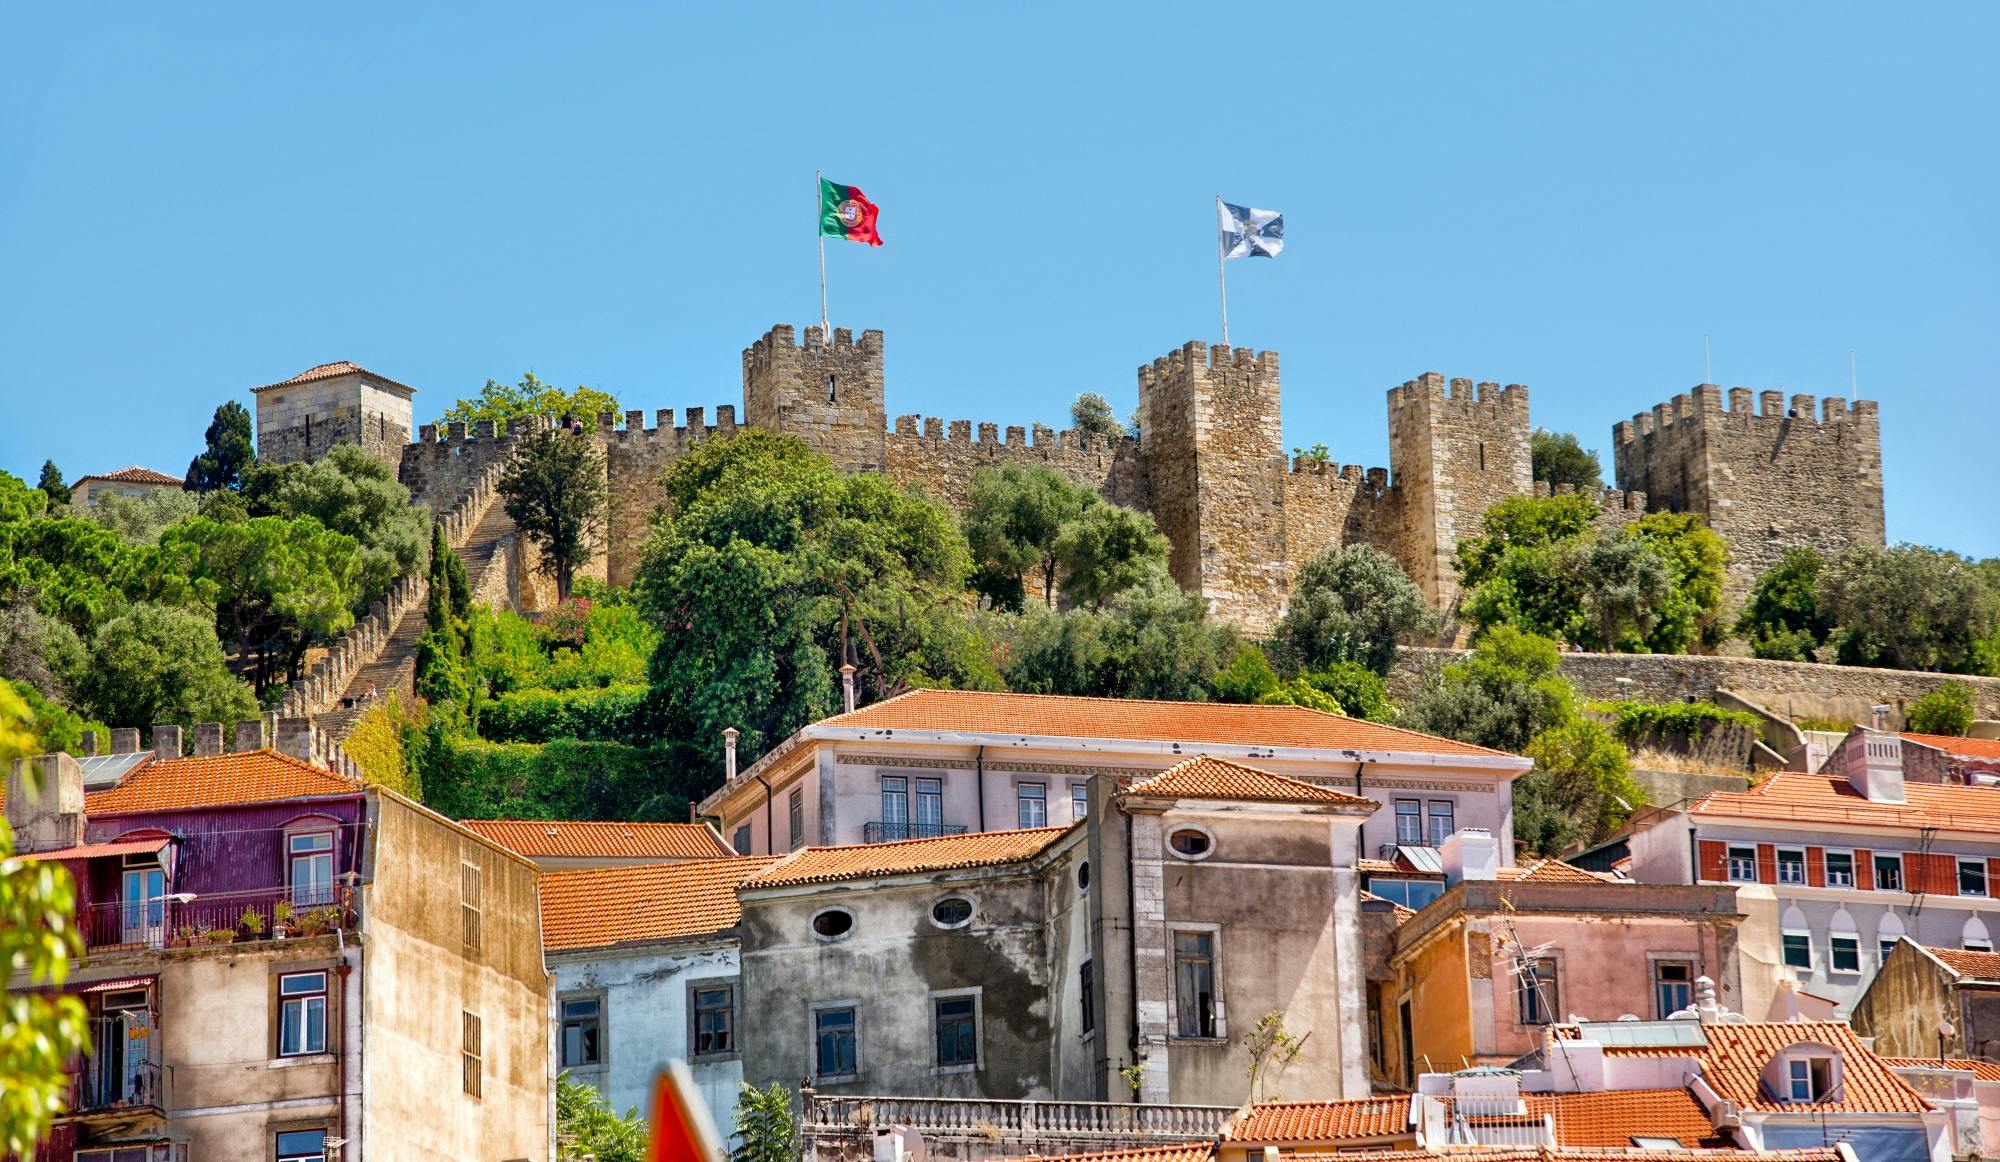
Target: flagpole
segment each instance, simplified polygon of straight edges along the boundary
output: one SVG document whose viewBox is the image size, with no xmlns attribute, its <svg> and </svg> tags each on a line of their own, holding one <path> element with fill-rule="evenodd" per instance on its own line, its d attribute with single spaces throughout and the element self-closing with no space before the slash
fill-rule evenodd
<svg viewBox="0 0 2000 1162">
<path fill-rule="evenodd" d="M 822 186 L 823 178 L 821 171 L 815 171 L 815 216 L 818 245 L 820 291 L 822 310 L 822 343 L 830 343 L 830 331 L 827 308 L 825 253 L 823 224 L 818 221 L 822 208 L 821 204 L 823 196 Z"/>
<path fill-rule="evenodd" d="M 1221 227 L 1221 200 L 1218 192 L 1216 199 L 1218 214 L 1217 220 L 1218 236 L 1217 250 L 1218 256 L 1218 271 L 1221 311 L 1222 342 L 1224 346 L 1229 346 L 1229 334 L 1227 316 L 1226 273 L 1224 237 Z"/>
</svg>

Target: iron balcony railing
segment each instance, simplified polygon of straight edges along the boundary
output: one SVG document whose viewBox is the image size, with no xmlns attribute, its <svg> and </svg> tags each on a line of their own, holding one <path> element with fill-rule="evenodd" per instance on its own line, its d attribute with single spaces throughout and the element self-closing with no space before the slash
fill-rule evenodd
<svg viewBox="0 0 2000 1162">
<path fill-rule="evenodd" d="M 1015 1143 L 1046 1139 L 1105 1139 L 1133 1142 L 1201 1141 L 1214 1139 L 1235 1108 L 1218 1106 L 1154 1105 L 1068 1101 L 959 1099 L 871 1096 L 836 1096 L 812 1094 L 805 1105 L 805 1131 L 816 1136 L 851 1133 L 869 1126 L 906 1126 L 925 1135 L 993 1138 Z"/>
<path fill-rule="evenodd" d="M 934 838 L 964 834 L 968 831 L 968 826 L 938 823 L 898 821 L 872 821 L 864 824 L 864 842 L 873 843 L 915 839 Z"/>
<path fill-rule="evenodd" d="M 134 1055 L 149 1052 L 150 1039 L 140 1040 L 123 1047 L 113 1046 L 94 1038 L 92 1052 L 83 1058 L 73 1078 L 70 1112 L 78 1114 L 162 1106 L 161 1069 L 157 1063 L 134 1059 Z"/>
<path fill-rule="evenodd" d="M 177 893 L 147 900 L 101 902 L 79 909 L 77 920 L 89 950 L 197 946 L 326 934 L 339 929 L 351 929 L 355 919 L 351 893 L 343 887 L 316 886 L 312 888 L 279 887 L 235 892 L 196 893 L 183 900 Z"/>
</svg>

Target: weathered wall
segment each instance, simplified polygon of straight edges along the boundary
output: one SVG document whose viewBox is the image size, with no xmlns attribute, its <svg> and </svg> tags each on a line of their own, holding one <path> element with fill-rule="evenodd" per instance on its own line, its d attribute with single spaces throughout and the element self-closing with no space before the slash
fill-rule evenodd
<svg viewBox="0 0 2000 1162">
<path fill-rule="evenodd" d="M 1286 477 L 1284 497 L 1286 544 L 1287 585 L 1299 567 L 1316 553 L 1331 546 L 1368 545 L 1394 555 L 1400 547 L 1401 495 L 1390 488 L 1390 472 L 1384 468 L 1368 468 L 1296 456 Z"/>
<path fill-rule="evenodd" d="M 1395 554 L 1436 608 L 1451 608 L 1457 597 L 1457 577 L 1453 554 L 1459 539 L 1478 534 L 1485 510 L 1505 497 L 1529 493 L 1532 487 L 1527 388 L 1517 384 L 1502 389 L 1494 382 L 1474 383 L 1461 377 L 1448 381 L 1441 373 L 1429 372 L 1388 392 L 1391 459 L 1395 487 L 1401 494 L 1401 549 Z"/>
<path fill-rule="evenodd" d="M 1946 1018 L 1958 1027 L 1959 1018 L 1947 973 L 1934 961 L 1910 943 L 1900 943 L 1875 976 L 1866 993 L 1855 1003 L 1850 1021 L 1859 1035 L 1874 1038 L 1875 1051 L 1885 1056 L 1930 1058 L 1939 1054 L 1938 1021 Z M 1967 1050 L 1962 1026 L 1942 1047 L 1947 1057 L 1977 1056 Z M 2000 1035 L 1999 1028 L 1988 1035 Z"/>
<path fill-rule="evenodd" d="M 1814 396 L 1765 391 L 1753 412 L 1751 388 L 1731 388 L 1726 411 L 1720 386 L 1705 384 L 1614 427 L 1614 461 L 1619 488 L 1648 492 L 1655 507 L 1702 513 L 1730 545 L 1729 585 L 1734 595 L 1745 594 L 1759 572 L 1776 562 L 1787 548 L 1809 546 L 1831 555 L 1854 543 L 1883 544 L 1885 533 L 1877 403 L 1828 396 L 1817 419 Z"/>
<path fill-rule="evenodd" d="M 1111 441 L 1072 430 L 1057 432 L 1038 424 L 1031 429 L 1008 425 L 1003 441 L 999 424 L 979 422 L 975 440 L 973 422 L 900 414 L 886 443 L 886 471 L 898 484 L 917 487 L 955 507 L 964 507 L 971 477 L 977 470 L 1015 464 L 1047 467 L 1070 481 L 1091 487 L 1111 501 L 1131 507 L 1146 508 L 1146 483 L 1138 457 L 1136 442 L 1126 436 Z"/>
<path fill-rule="evenodd" d="M 266 387 L 255 394 L 257 457 L 271 463 L 315 461 L 337 443 L 357 444 L 394 465 L 410 441 L 413 411 L 409 394 L 381 387 L 360 375 L 344 375 L 306 383 Z"/>
<path fill-rule="evenodd" d="M 733 436 L 737 429 L 735 405 L 724 404 L 715 408 L 715 424 L 707 424 L 705 408 L 686 408 L 683 426 L 676 427 L 674 409 L 657 409 L 653 428 L 646 427 L 644 411 L 627 410 L 623 429 L 613 430 L 600 419 L 599 433 L 606 459 L 608 494 L 605 566 L 607 579 L 614 585 L 630 585 L 654 517 L 667 505 L 661 479 L 702 440 Z"/>
<path fill-rule="evenodd" d="M 792 326 L 780 323 L 743 351 L 743 386 L 746 425 L 803 437 L 844 472 L 882 471 L 885 466 L 886 409 L 883 370 L 883 333 L 879 330 L 864 331 L 857 343 L 848 328 L 835 328 L 829 345 L 821 327 L 807 327 L 802 344 L 795 342 Z"/>
</svg>

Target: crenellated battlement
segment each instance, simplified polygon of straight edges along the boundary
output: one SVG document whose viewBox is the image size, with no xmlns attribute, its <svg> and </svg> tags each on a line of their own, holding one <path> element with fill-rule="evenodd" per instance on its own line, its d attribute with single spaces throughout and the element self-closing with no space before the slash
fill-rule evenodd
<svg viewBox="0 0 2000 1162">
<path fill-rule="evenodd" d="M 1493 381 L 1476 381 L 1462 377 L 1448 378 L 1441 373 L 1432 370 L 1389 390 L 1389 401 L 1392 409 L 1422 402 L 1437 410 L 1452 409 L 1462 412 L 1484 412 L 1499 417 L 1526 417 L 1529 405 L 1529 388 L 1520 384 L 1509 384 L 1504 387 Z"/>
<path fill-rule="evenodd" d="M 1275 376 L 1279 369 L 1278 352 L 1217 344 L 1212 346 L 1199 341 L 1189 341 L 1179 348 L 1140 367 L 1138 373 L 1142 393 L 1149 388 L 1186 373 L 1191 367 L 1210 371 L 1229 370 Z"/>
<path fill-rule="evenodd" d="M 1741 386 L 1728 388 L 1725 407 L 1724 389 L 1716 385 L 1703 384 L 1614 426 L 1614 441 L 1625 445 L 1653 433 L 1662 432 L 1688 420 L 1711 417 L 1742 427 L 1760 424 L 1821 426 L 1876 421 L 1879 405 L 1873 400 L 1850 400 L 1840 396 L 1819 397 L 1799 392 L 1788 397 L 1781 391 L 1760 391 Z"/>
<path fill-rule="evenodd" d="M 1338 482 L 1347 485 L 1365 484 L 1379 491 L 1384 491 L 1391 487 L 1391 474 L 1389 469 L 1381 467 L 1366 468 L 1358 464 L 1345 464 L 1311 456 L 1300 455 L 1291 457 L 1289 471 L 1295 476 L 1323 478 L 1328 485 Z"/>
<path fill-rule="evenodd" d="M 893 432 L 897 437 L 919 439 L 939 443 L 996 444 L 1058 451 L 1107 453 L 1130 449 L 1136 442 L 1129 436 L 1110 437 L 1096 436 L 1073 429 L 1056 430 L 1042 424 L 1006 426 L 1003 441 L 999 423 L 980 422 L 976 425 L 970 420 L 949 420 L 917 414 L 903 414 L 895 418 Z"/>
</svg>

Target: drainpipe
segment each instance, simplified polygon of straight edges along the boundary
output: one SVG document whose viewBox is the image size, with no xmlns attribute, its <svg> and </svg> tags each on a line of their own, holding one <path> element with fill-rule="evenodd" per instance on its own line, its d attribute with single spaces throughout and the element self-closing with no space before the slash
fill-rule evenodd
<svg viewBox="0 0 2000 1162">
<path fill-rule="evenodd" d="M 976 787 L 978 806 L 978 830 L 983 833 L 987 830 L 984 769 L 983 759 L 985 746 L 981 744 L 977 749 L 975 758 L 976 774 Z"/>
<path fill-rule="evenodd" d="M 855 712 L 857 699 L 856 692 L 856 678 L 857 668 L 851 663 L 843 663 L 839 670 L 841 677 L 845 711 L 849 713 Z"/>
</svg>

